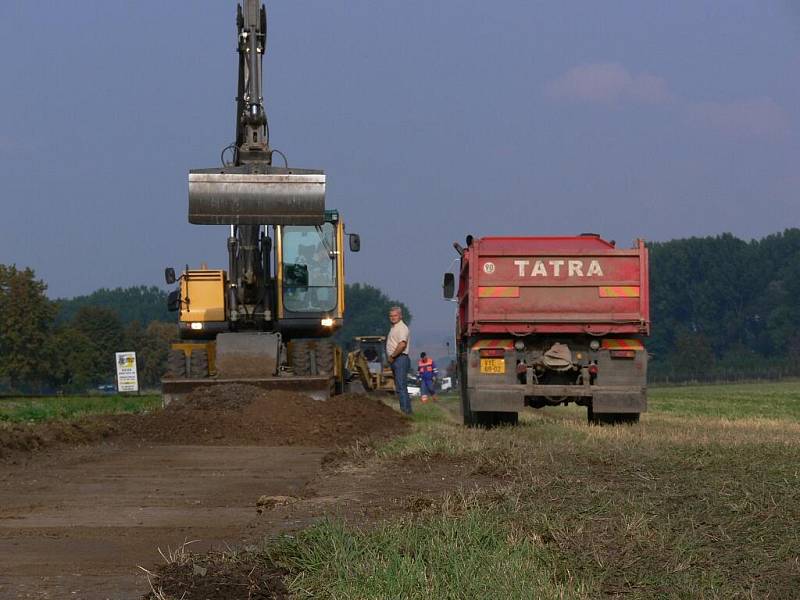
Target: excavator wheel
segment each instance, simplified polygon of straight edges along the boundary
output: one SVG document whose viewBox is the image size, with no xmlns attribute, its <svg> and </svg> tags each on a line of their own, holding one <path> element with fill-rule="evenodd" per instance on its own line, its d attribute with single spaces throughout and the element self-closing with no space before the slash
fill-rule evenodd
<svg viewBox="0 0 800 600">
<path fill-rule="evenodd" d="M 332 342 L 325 340 L 319 340 L 316 345 L 316 359 L 317 375 L 333 375 L 335 370 L 335 350 Z"/>
<path fill-rule="evenodd" d="M 190 374 L 192 378 L 205 378 L 209 377 L 209 365 L 208 354 L 206 350 L 192 350 L 190 357 Z"/>
<path fill-rule="evenodd" d="M 312 375 L 311 370 L 311 358 L 310 354 L 311 350 L 310 344 L 305 340 L 293 340 L 289 346 L 289 355 L 290 363 L 295 374 L 299 376 L 305 376 Z"/>
<path fill-rule="evenodd" d="M 185 353 L 181 350 L 170 350 L 168 355 L 167 364 L 167 372 L 166 376 L 170 378 L 186 378 L 187 376 L 186 360 Z"/>
</svg>

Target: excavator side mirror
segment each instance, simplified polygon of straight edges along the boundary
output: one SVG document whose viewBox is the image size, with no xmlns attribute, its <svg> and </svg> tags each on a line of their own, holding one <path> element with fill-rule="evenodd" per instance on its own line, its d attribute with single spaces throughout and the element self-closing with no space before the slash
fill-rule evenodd
<svg viewBox="0 0 800 600">
<path fill-rule="evenodd" d="M 452 299 L 455 291 L 455 282 L 453 273 L 445 273 L 443 283 L 443 295 L 445 299 Z"/>
<path fill-rule="evenodd" d="M 165 269 L 165 280 L 168 285 L 173 285 L 176 281 L 176 277 L 175 273 L 174 268 L 170 267 Z"/>
<path fill-rule="evenodd" d="M 349 248 L 351 252 L 360 252 L 360 236 L 357 234 L 348 234 L 349 244 Z"/>
<path fill-rule="evenodd" d="M 178 311 L 180 306 L 180 294 L 179 290 L 173 290 L 168 294 L 167 301 L 167 306 L 169 311 L 172 312 Z M 174 276 L 173 281 L 174 283 Z"/>
</svg>

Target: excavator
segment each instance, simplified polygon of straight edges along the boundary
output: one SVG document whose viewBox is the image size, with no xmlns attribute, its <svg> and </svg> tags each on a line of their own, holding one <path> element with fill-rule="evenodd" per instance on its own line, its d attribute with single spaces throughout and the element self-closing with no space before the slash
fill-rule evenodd
<svg viewBox="0 0 800 600">
<path fill-rule="evenodd" d="M 267 43 L 267 13 L 260 0 L 245 0 L 236 7 L 238 64 L 235 142 L 222 149 L 221 166 L 190 170 L 188 177 L 188 221 L 197 225 L 227 225 L 227 269 L 185 268 L 178 278 L 173 267 L 164 270 L 167 285 L 179 284 L 167 298 L 169 309 L 178 313 L 178 339 L 171 347 L 162 388 L 165 404 L 199 387 L 242 383 L 268 389 L 296 390 L 323 399 L 344 389 L 344 355 L 330 338 L 341 326 L 344 313 L 344 239 L 353 253 L 361 248 L 358 234 L 347 234 L 339 212 L 325 207 L 326 176 L 321 170 L 290 167 L 284 154 L 270 146 L 269 127 L 262 94 L 262 65 Z M 284 166 L 273 166 L 273 155 L 282 156 Z"/>
</svg>

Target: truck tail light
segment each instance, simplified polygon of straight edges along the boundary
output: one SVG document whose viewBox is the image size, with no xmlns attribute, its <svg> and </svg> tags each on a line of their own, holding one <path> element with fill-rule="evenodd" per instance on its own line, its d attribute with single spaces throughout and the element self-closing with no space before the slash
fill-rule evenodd
<svg viewBox="0 0 800 600">
<path fill-rule="evenodd" d="M 636 355 L 636 350 L 611 350 L 610 353 L 611 358 L 634 359 Z"/>
<path fill-rule="evenodd" d="M 505 350 L 502 348 L 483 348 L 485 349 L 480 349 L 479 353 L 480 357 L 485 358 L 503 358 L 505 354 Z"/>
</svg>

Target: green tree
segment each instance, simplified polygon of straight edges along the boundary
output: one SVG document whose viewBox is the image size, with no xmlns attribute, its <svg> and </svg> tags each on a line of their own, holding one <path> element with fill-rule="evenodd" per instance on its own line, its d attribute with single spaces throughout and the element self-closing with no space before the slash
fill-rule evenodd
<svg viewBox="0 0 800 600">
<path fill-rule="evenodd" d="M 32 385 L 42 381 L 48 370 L 47 355 L 45 347 L 56 312 L 56 307 L 45 295 L 47 287 L 43 281 L 36 279 L 34 271 L 29 268 L 18 270 L 15 265 L 0 265 L 0 376 L 8 379 L 12 388 L 17 390 L 22 384 Z"/>
<path fill-rule="evenodd" d="M 69 299 L 59 299 L 60 308 L 58 316 L 58 323 L 66 323 L 72 320 L 81 308 L 87 306 L 97 306 L 111 309 L 117 313 L 124 326 L 136 321 L 145 326 L 152 321 L 174 321 L 174 315 L 168 312 L 166 302 L 167 292 L 154 286 L 131 286 L 133 287 L 109 289 L 102 288 L 90 294 L 79 296 Z"/>
<path fill-rule="evenodd" d="M 79 378 L 94 384 L 112 381 L 116 374 L 115 357 L 115 352 L 126 351 L 124 331 L 120 319 L 115 311 L 108 308 L 96 306 L 84 306 L 78 310 L 69 327 L 85 337 L 89 341 L 90 347 L 86 350 L 91 358 L 91 364 L 88 372 L 78 373 Z"/>
<path fill-rule="evenodd" d="M 137 322 L 132 323 L 125 329 L 125 335 L 127 346 L 136 352 L 140 386 L 157 386 L 166 369 L 166 363 L 170 344 L 177 336 L 177 327 L 173 324 L 153 321 L 144 328 Z"/>
<path fill-rule="evenodd" d="M 337 333 L 335 337 L 336 342 L 346 347 L 350 345 L 354 336 L 377 335 L 384 335 L 389 331 L 388 311 L 393 306 L 400 306 L 403 310 L 404 320 L 407 324 L 411 324 L 412 316 L 409 310 L 402 302 L 391 299 L 378 288 L 367 284 L 356 283 L 345 285 L 345 302 L 344 325 Z"/>
<path fill-rule="evenodd" d="M 85 334 L 70 326 L 56 328 L 49 338 L 46 345 L 46 351 L 50 368 L 47 378 L 48 382 L 53 388 L 69 392 L 82 392 L 93 385 L 97 379 L 96 368 L 97 352 L 91 339 Z"/>
</svg>

